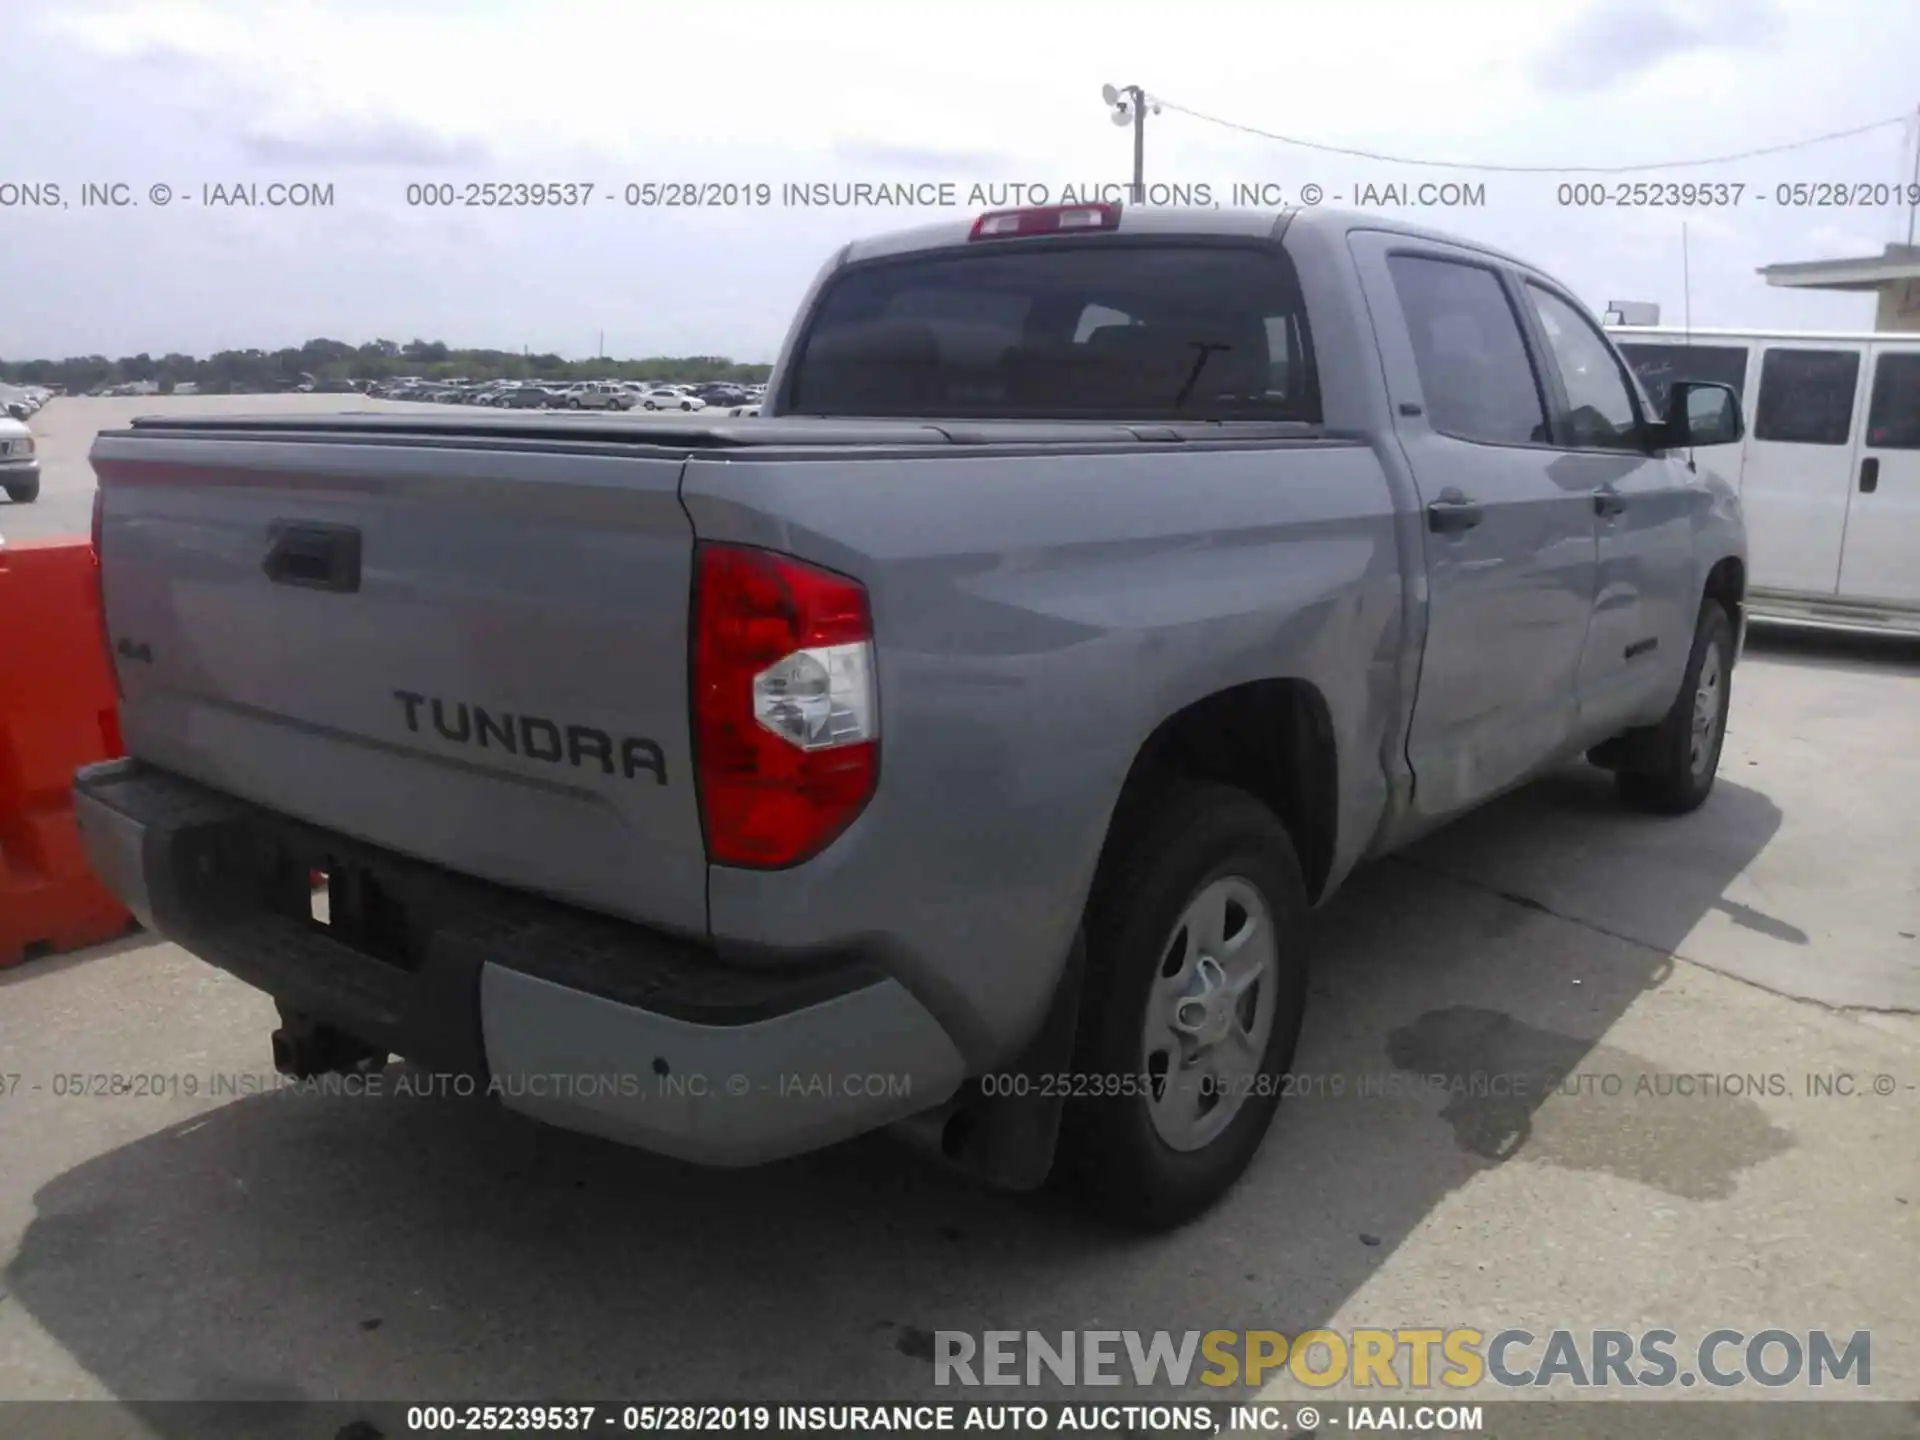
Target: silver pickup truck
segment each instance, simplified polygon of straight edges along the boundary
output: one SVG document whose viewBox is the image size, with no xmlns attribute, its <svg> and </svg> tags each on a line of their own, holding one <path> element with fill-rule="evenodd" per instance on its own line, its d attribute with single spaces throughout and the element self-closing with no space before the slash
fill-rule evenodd
<svg viewBox="0 0 1920 1440">
<path fill-rule="evenodd" d="M 760 1163 L 896 1123 L 966 1170 L 1012 1188 L 1058 1179 L 1116 1218 L 1168 1226 L 1202 1211 L 1244 1171 L 1267 1130 L 1303 1019 L 1303 920 L 1356 866 L 1575 756 L 1614 770 L 1625 803 L 1670 814 L 1700 806 L 1713 786 L 1741 634 L 1746 555 L 1737 498 L 1687 451 L 1739 435 L 1739 406 L 1724 387 L 1679 384 L 1659 417 L 1590 315 L 1551 277 L 1487 247 L 1354 214 L 1143 211 L 1088 206 L 1005 212 L 847 245 L 821 271 L 781 353 L 760 419 L 361 414 L 147 420 L 97 438 L 97 546 L 129 758 L 80 773 L 76 805 L 96 869 L 149 926 L 277 999 L 276 1064 L 301 1077 L 407 1058 L 540 1119 L 713 1165 Z"/>
</svg>

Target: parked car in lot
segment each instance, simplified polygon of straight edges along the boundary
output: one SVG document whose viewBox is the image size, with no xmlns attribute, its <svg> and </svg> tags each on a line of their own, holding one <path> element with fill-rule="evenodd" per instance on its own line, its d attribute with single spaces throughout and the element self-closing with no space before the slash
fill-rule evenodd
<svg viewBox="0 0 1920 1440">
<path fill-rule="evenodd" d="M 1743 399 L 1747 434 L 1701 455 L 1727 475 L 1741 495 L 1752 547 L 1749 610 L 1758 619 L 1920 634 L 1920 336 L 1881 332 L 1868 333 L 1667 329 L 1617 326 L 1610 331 L 1659 409 L 1676 378 L 1726 383 Z"/>
<path fill-rule="evenodd" d="M 503 392 L 495 404 L 501 408 L 519 409 L 532 408 L 560 408 L 564 403 L 561 394 L 536 385 L 522 385 L 512 390 Z"/>
<path fill-rule="evenodd" d="M 669 387 L 657 386 L 640 391 L 638 398 L 638 407 L 650 411 L 666 410 L 697 411 L 706 409 L 706 402 L 695 395 Z"/>
<path fill-rule="evenodd" d="M 276 997 L 275 1066 L 299 1076 L 408 1056 L 436 1071 L 491 1077 L 515 1110 L 705 1163 L 750 1165 L 898 1122 L 949 1160 L 1010 1187 L 1057 1179 L 1100 1210 L 1153 1226 L 1181 1222 L 1217 1199 L 1263 1144 L 1307 1005 L 1306 916 L 1361 864 L 1577 756 L 1612 770 L 1625 804 L 1672 815 L 1706 802 L 1719 764 L 1745 603 L 1746 540 L 1733 488 L 1689 453 L 1739 439 L 1741 411 L 1726 386 L 1680 381 L 1658 417 L 1597 323 L 1550 275 L 1488 246 L 1366 215 L 1071 206 L 997 213 L 840 248 L 803 300 L 756 428 L 664 421 L 580 452 L 571 425 L 501 435 L 454 417 L 149 418 L 95 441 L 100 575 L 128 758 L 80 772 L 75 806 L 95 869 L 149 927 Z"/>
<path fill-rule="evenodd" d="M 637 403 L 634 395 L 618 382 L 604 381 L 592 381 L 569 387 L 564 393 L 564 402 L 567 408 L 574 409 L 625 410 Z"/>
<path fill-rule="evenodd" d="M 37 500 L 40 488 L 40 468 L 34 435 L 21 418 L 0 418 L 0 487 L 13 504 L 26 504 Z"/>
</svg>

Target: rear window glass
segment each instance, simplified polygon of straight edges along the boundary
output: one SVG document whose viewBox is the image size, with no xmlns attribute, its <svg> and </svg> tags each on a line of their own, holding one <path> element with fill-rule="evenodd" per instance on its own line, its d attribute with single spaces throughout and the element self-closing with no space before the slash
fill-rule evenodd
<svg viewBox="0 0 1920 1440">
<path fill-rule="evenodd" d="M 1107 244 L 1042 244 L 876 263 L 848 270 L 829 283 L 793 365 L 784 410 L 805 415 L 1079 419 L 1249 419 L 1318 421 L 1320 412 L 1306 321 L 1295 277 L 1283 253 L 1250 247 Z"/>
</svg>

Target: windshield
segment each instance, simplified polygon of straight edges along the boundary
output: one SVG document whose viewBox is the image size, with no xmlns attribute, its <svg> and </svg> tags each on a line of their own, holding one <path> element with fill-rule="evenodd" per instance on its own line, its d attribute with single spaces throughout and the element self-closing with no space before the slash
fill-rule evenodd
<svg viewBox="0 0 1920 1440">
<path fill-rule="evenodd" d="M 853 267 L 829 283 L 795 354 L 783 411 L 805 415 L 1157 420 L 1320 419 L 1303 305 L 1290 264 L 1271 247 L 1104 243 L 954 252 Z"/>
</svg>

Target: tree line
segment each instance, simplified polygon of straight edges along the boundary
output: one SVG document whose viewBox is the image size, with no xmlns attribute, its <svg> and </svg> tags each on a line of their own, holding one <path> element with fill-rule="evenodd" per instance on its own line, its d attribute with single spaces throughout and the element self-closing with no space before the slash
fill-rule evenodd
<svg viewBox="0 0 1920 1440">
<path fill-rule="evenodd" d="M 98 355 L 54 360 L 0 361 L 0 383 L 58 386 L 73 394 L 131 382 L 155 382 L 162 394 L 190 382 L 203 393 L 266 393 L 288 390 L 308 376 L 321 385 L 415 375 L 431 379 L 571 380 L 600 378 L 697 383 L 710 381 L 761 382 L 769 376 L 771 365 L 742 363 L 720 356 L 567 360 L 556 354 L 529 354 L 487 349 L 454 349 L 442 341 L 413 340 L 404 344 L 382 339 L 358 346 L 322 337 L 295 349 L 222 351 L 204 359 L 173 352 L 156 358 L 146 353 L 113 359 Z"/>
</svg>

